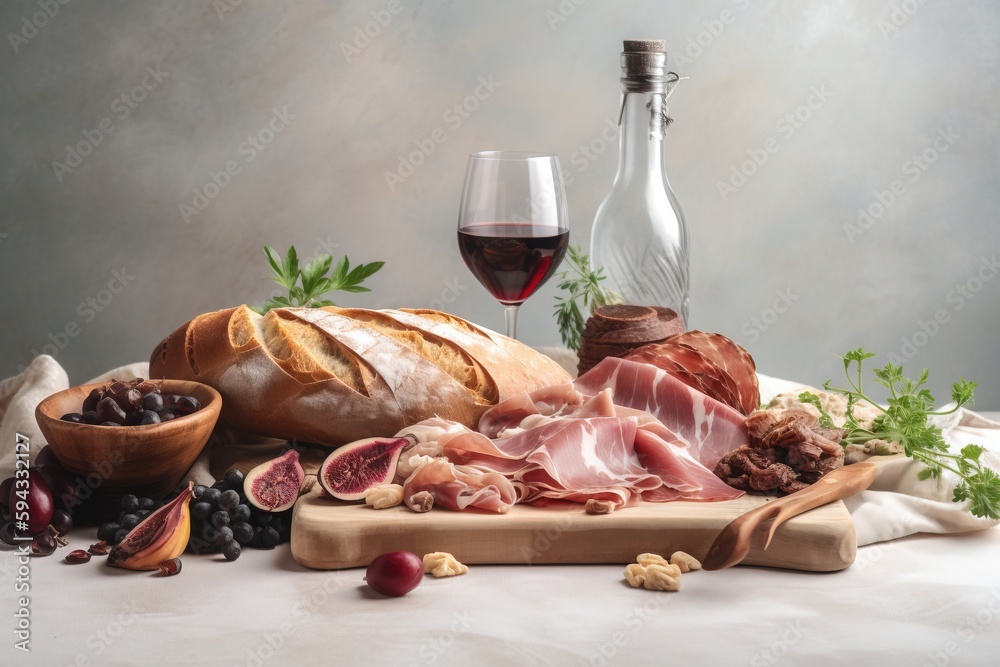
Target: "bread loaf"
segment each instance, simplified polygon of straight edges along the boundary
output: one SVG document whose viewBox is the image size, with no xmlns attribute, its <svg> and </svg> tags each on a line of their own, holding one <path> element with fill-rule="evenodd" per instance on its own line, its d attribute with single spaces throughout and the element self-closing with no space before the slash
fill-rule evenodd
<svg viewBox="0 0 1000 667">
<path fill-rule="evenodd" d="M 570 381 L 570 376 L 555 362 L 519 342 L 441 312 L 429 310 L 372 310 L 341 308 L 306 309 L 296 308 L 275 309 L 262 316 L 244 306 L 198 316 L 167 337 L 152 353 L 149 377 L 196 380 L 216 388 L 224 398 L 220 423 L 248 433 L 334 445 L 372 436 L 390 436 L 405 427 L 435 415 L 475 427 L 484 410 L 518 393 Z"/>
</svg>

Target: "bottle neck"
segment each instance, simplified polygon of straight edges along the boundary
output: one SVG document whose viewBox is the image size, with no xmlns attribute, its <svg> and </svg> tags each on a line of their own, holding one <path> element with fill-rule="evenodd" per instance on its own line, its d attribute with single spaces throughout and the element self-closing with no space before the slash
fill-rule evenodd
<svg viewBox="0 0 1000 667">
<path fill-rule="evenodd" d="M 652 114 L 660 115 L 664 101 L 662 96 L 636 92 L 622 93 L 625 97 L 621 123 L 620 156 L 616 183 L 624 184 L 636 181 L 651 181 L 662 182 L 664 173 L 662 142 L 662 126 L 656 122 L 651 122 Z"/>
</svg>

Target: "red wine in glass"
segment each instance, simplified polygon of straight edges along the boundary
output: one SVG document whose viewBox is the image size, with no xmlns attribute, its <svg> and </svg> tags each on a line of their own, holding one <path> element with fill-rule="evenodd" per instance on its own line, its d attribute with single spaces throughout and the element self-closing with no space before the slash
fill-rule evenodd
<svg viewBox="0 0 1000 667">
<path fill-rule="evenodd" d="M 529 223 L 477 223 L 458 230 L 459 248 L 465 264 L 484 287 L 503 305 L 520 305 L 551 277 L 562 260 L 568 245 L 569 232 L 554 226 L 536 225 Z"/>
<path fill-rule="evenodd" d="M 554 154 L 504 151 L 486 151 L 470 154 L 458 220 L 458 240 L 463 261 L 480 282 L 504 307 L 507 337 L 516 338 L 517 309 L 556 271 L 568 246 L 568 210 L 564 183 L 558 157 Z"/>
</svg>

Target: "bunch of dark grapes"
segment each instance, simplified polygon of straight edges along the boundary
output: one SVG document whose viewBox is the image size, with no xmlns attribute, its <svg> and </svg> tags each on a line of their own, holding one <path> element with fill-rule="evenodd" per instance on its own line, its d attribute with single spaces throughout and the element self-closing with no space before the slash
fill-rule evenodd
<svg viewBox="0 0 1000 667">
<path fill-rule="evenodd" d="M 191 508 L 192 529 L 188 549 L 194 553 L 215 553 L 221 551 L 228 560 L 234 560 L 239 557 L 242 547 L 261 548 L 272 548 L 278 544 L 289 540 L 290 532 L 291 511 L 274 514 L 260 510 L 248 502 L 243 489 L 244 475 L 236 468 L 227 471 L 223 478 L 209 487 L 200 485 L 194 487 Z"/>
<path fill-rule="evenodd" d="M 144 497 L 140 498 L 133 494 L 129 494 L 122 497 L 120 505 L 120 512 L 116 521 L 103 523 L 98 527 L 97 538 L 104 541 L 110 546 L 118 545 L 134 527 L 163 504 L 150 498 Z"/>
</svg>

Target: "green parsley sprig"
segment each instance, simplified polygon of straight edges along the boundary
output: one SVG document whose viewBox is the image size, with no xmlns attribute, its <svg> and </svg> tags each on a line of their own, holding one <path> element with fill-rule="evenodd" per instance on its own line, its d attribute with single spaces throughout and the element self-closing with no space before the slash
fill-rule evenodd
<svg viewBox="0 0 1000 667">
<path fill-rule="evenodd" d="M 274 308 L 289 307 L 305 307 L 316 308 L 335 305 L 333 301 L 321 297 L 331 291 L 342 291 L 355 293 L 370 292 L 369 288 L 361 286 L 362 282 L 382 268 L 384 262 L 380 261 L 357 265 L 352 270 L 346 255 L 338 262 L 329 275 L 333 264 L 331 255 L 321 254 L 303 266 L 300 265 L 295 246 L 290 246 L 283 261 L 270 246 L 264 245 L 264 253 L 273 271 L 272 280 L 288 290 L 288 296 L 275 296 L 269 299 L 260 307 L 253 308 L 261 315 Z"/>
<path fill-rule="evenodd" d="M 579 351 L 582 334 L 586 320 L 580 308 L 579 301 L 589 312 L 598 307 L 622 302 L 621 297 L 616 293 L 603 287 L 600 283 L 606 279 L 602 268 L 592 270 L 589 256 L 583 253 L 580 246 L 570 246 L 568 250 L 567 264 L 568 268 L 558 275 L 564 281 L 558 286 L 568 294 L 556 297 L 555 314 L 563 343 L 572 350 Z"/>
<path fill-rule="evenodd" d="M 825 411 L 819 397 L 811 392 L 806 391 L 798 394 L 798 400 L 804 403 L 811 404 L 818 409 L 820 414 L 819 425 L 824 428 L 836 428 L 834 423 L 830 414 Z"/>
<path fill-rule="evenodd" d="M 954 490 L 953 502 L 970 501 L 970 512 L 977 517 L 1000 519 L 1000 474 L 979 462 L 985 448 L 974 444 L 965 445 L 958 454 L 950 452 L 939 427 L 929 424 L 930 417 L 953 413 L 963 406 L 973 404 L 973 393 L 977 384 L 960 378 L 953 386 L 951 398 L 957 405 L 948 411 L 934 411 L 934 397 L 926 387 L 929 372 L 925 368 L 916 381 L 902 375 L 902 366 L 889 363 L 874 370 L 875 382 L 889 390 L 888 407 L 882 407 L 862 391 L 862 366 L 864 361 L 876 356 L 859 348 L 842 356 L 850 389 L 833 388 L 829 381 L 823 386 L 827 390 L 845 395 L 848 401 L 844 428 L 848 431 L 840 444 L 862 444 L 874 439 L 899 442 L 907 456 L 926 465 L 919 475 L 920 479 L 937 478 L 944 469 L 954 473 L 961 480 Z M 881 412 L 873 421 L 870 429 L 863 428 L 854 417 L 853 409 L 861 399 L 876 406 Z"/>
</svg>

